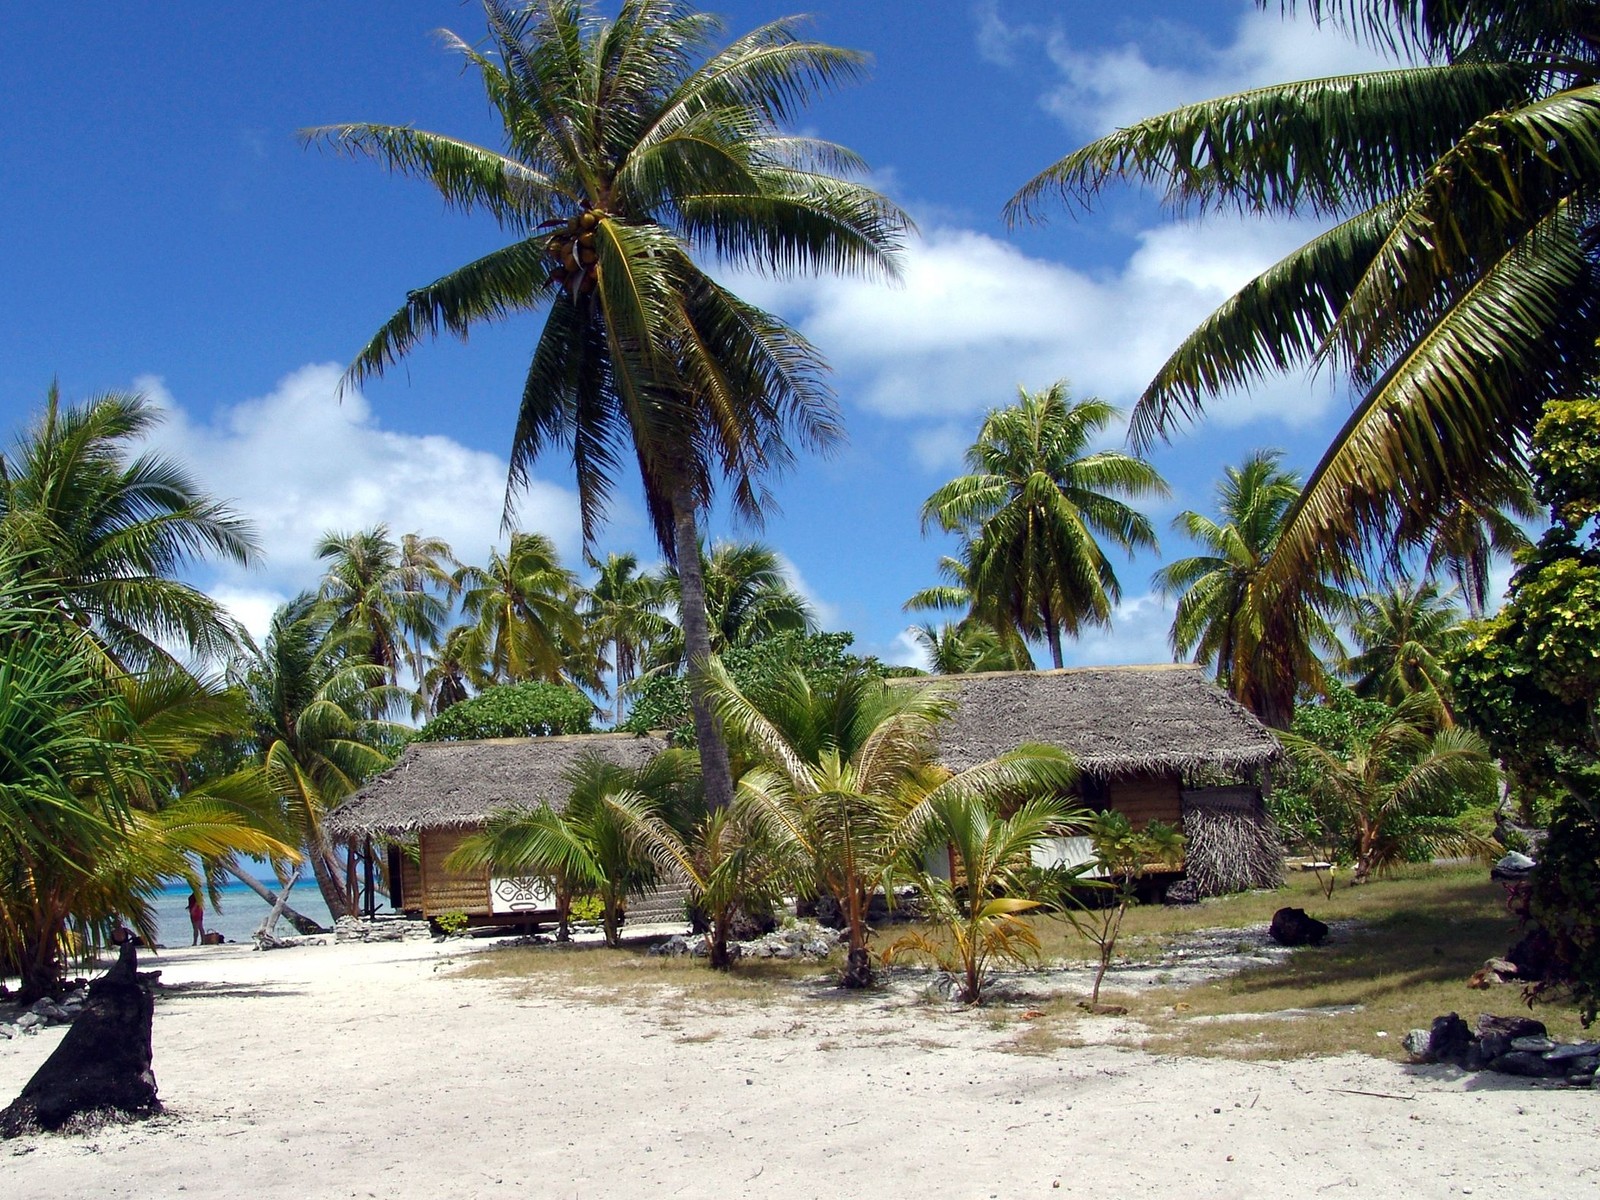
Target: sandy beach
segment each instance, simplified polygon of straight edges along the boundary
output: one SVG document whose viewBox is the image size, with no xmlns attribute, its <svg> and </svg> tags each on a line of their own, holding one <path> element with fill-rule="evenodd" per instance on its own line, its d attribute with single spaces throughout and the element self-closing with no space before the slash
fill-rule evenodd
<svg viewBox="0 0 1600 1200">
<path fill-rule="evenodd" d="M 155 1068 L 168 1116 L 83 1137 L 39 1136 L 0 1144 L 0 1193 L 11 1200 L 75 1197 L 890 1197 L 1182 1197 L 1186 1200 L 1288 1196 L 1569 1197 L 1600 1193 L 1600 1093 L 1552 1090 L 1506 1078 L 1358 1057 L 1262 1064 L 1166 1057 L 1096 1044 L 1034 1056 L 1007 1049 L 1021 1027 L 1017 1008 L 962 1013 L 892 991 L 856 998 L 805 988 L 772 1005 L 669 1003 L 671 997 L 599 1003 L 456 974 L 488 945 L 420 942 L 312 946 L 261 954 L 241 945 L 172 950 L 144 963 L 164 971 L 154 1024 Z M 60 1039 L 60 1027 L 0 1044 L 0 1096 L 9 1101 Z"/>
</svg>

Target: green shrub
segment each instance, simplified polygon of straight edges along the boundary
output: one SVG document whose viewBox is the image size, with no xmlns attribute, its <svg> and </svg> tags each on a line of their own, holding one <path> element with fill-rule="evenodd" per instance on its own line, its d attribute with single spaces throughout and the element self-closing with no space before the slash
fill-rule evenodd
<svg viewBox="0 0 1600 1200">
<path fill-rule="evenodd" d="M 528 682 L 489 688 L 476 697 L 454 705 L 424 726 L 415 737 L 422 741 L 451 741 L 591 733 L 594 707 L 588 697 L 574 687 L 543 682 Z"/>
<path fill-rule="evenodd" d="M 444 936 L 453 937 L 464 933 L 467 928 L 469 920 L 467 914 L 458 910 L 454 910 L 440 914 L 433 918 L 433 923 Z"/>
<path fill-rule="evenodd" d="M 569 912 L 569 920 L 573 922 L 598 922 L 604 914 L 604 903 L 600 897 L 592 895 L 575 897 L 572 901 Z"/>
</svg>

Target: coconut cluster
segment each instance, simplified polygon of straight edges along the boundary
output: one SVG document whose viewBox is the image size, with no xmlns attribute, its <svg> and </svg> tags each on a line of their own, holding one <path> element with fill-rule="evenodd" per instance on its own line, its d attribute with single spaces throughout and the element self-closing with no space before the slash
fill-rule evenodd
<svg viewBox="0 0 1600 1200">
<path fill-rule="evenodd" d="M 548 238 L 546 254 L 556 264 L 552 272 L 552 280 L 561 284 L 571 296 L 585 296 L 593 292 L 598 278 L 598 257 L 596 247 L 596 231 L 604 214 L 589 208 L 556 229 Z"/>
</svg>

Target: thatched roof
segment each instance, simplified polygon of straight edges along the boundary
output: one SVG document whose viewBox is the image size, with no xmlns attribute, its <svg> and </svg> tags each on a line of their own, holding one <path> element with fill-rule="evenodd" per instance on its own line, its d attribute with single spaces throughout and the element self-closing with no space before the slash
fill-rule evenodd
<svg viewBox="0 0 1600 1200">
<path fill-rule="evenodd" d="M 950 769 L 963 770 L 1028 742 L 1047 743 L 1070 751 L 1084 772 L 1101 777 L 1151 771 L 1190 771 L 1204 767 L 1239 769 L 1265 763 L 1281 754 L 1274 736 L 1251 714 L 1210 681 L 1199 666 L 1171 664 L 940 676 L 936 682 L 953 690 L 958 699 L 956 715 L 939 730 L 940 760 Z M 912 687 L 927 680 L 904 680 Z"/>
<path fill-rule="evenodd" d="M 667 746 L 662 738 L 629 734 L 593 734 L 494 740 L 411 743 L 392 767 L 366 784 L 328 816 L 326 826 L 335 837 L 412 834 L 421 829 L 480 825 L 492 810 L 512 805 L 535 806 L 544 801 L 559 809 L 568 797 L 562 774 L 584 755 L 597 753 L 607 760 L 626 767 L 641 766 Z"/>
</svg>

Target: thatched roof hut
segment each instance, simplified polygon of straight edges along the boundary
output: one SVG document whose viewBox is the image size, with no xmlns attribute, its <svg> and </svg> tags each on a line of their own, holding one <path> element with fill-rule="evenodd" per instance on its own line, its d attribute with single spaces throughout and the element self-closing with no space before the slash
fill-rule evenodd
<svg viewBox="0 0 1600 1200">
<path fill-rule="evenodd" d="M 939 730 L 940 760 L 951 769 L 963 770 L 1030 741 L 1058 746 L 1071 753 L 1085 774 L 1103 779 L 1140 774 L 1191 774 L 1205 767 L 1241 772 L 1270 762 L 1282 753 L 1276 739 L 1256 718 L 1208 679 L 1202 668 L 1188 663 L 943 676 L 936 683 L 953 691 L 957 699 L 956 715 Z M 925 680 L 906 680 L 902 685 L 917 685 Z"/>
<path fill-rule="evenodd" d="M 487 870 L 465 871 L 446 868 L 450 853 L 495 810 L 509 807 L 564 806 L 569 797 L 564 774 L 584 757 L 593 754 L 622 767 L 640 767 L 667 747 L 663 738 L 628 734 L 598 734 L 410 744 L 391 768 L 371 780 L 326 817 L 326 828 L 336 838 L 372 838 L 415 844 L 414 854 L 391 846 L 389 876 L 392 904 L 431 917 L 460 912 L 474 924 L 527 922 L 553 918 L 555 897 L 545 879 L 502 877 Z M 629 905 L 630 918 L 641 920 L 681 920 L 686 893 L 681 880 L 670 879 Z"/>
<path fill-rule="evenodd" d="M 425 829 L 479 827 L 494 809 L 515 806 L 534 807 L 544 801 L 559 809 L 568 799 L 563 774 L 583 757 L 594 753 L 625 768 L 643 765 L 667 746 L 660 737 L 625 734 L 589 734 L 564 736 L 448 742 L 410 743 L 393 766 L 367 783 L 327 817 L 326 827 L 335 837 L 409 837 Z"/>
</svg>

